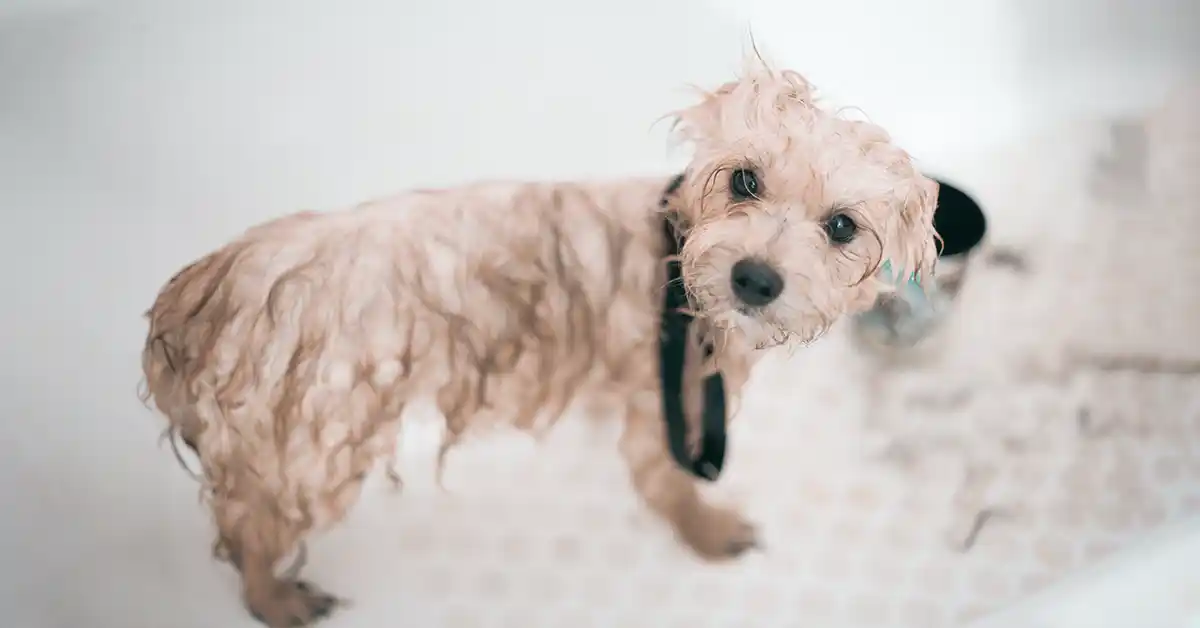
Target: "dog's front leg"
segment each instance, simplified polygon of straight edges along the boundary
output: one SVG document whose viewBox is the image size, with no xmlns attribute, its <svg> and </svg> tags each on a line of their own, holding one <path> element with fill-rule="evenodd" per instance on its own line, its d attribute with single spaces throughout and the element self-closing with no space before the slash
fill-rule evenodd
<svg viewBox="0 0 1200 628">
<path fill-rule="evenodd" d="M 734 558 L 757 545 L 756 529 L 734 510 L 710 504 L 700 495 L 694 478 L 676 464 L 669 452 L 657 402 L 631 407 L 620 442 L 620 449 L 630 468 L 633 484 L 646 504 L 670 524 L 679 538 L 703 558 L 714 560 Z"/>
</svg>

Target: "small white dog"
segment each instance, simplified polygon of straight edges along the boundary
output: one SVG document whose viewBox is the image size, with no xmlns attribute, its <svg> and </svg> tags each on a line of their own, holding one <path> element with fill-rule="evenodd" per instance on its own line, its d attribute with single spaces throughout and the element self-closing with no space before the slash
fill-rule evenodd
<svg viewBox="0 0 1200 628">
<path fill-rule="evenodd" d="M 813 341 L 843 314 L 866 310 L 889 284 L 877 271 L 885 261 L 908 277 L 928 278 L 936 256 L 932 218 L 938 190 L 877 125 L 842 119 L 817 107 L 810 85 L 795 72 L 773 70 L 756 58 L 745 73 L 675 115 L 677 131 L 695 152 L 684 175 L 600 183 L 490 183 L 449 190 L 417 191 L 339 212 L 297 214 L 264 223 L 184 269 L 168 282 L 147 314 L 150 325 L 143 355 L 146 394 L 202 463 L 205 499 L 215 514 L 218 553 L 240 569 L 248 610 L 271 628 L 306 625 L 330 613 L 338 599 L 307 583 L 275 574 L 278 564 L 310 534 L 336 523 L 352 508 L 367 472 L 394 452 L 402 411 L 413 400 L 432 397 L 445 417 L 449 445 L 472 426 L 499 421 L 526 430 L 548 424 L 574 402 L 618 411 L 625 422 L 621 449 L 640 497 L 699 555 L 712 559 L 734 557 L 756 544 L 754 529 L 737 513 L 705 502 L 696 490 L 698 479 L 715 479 L 723 456 L 726 395 L 737 396 L 760 348 Z"/>
</svg>

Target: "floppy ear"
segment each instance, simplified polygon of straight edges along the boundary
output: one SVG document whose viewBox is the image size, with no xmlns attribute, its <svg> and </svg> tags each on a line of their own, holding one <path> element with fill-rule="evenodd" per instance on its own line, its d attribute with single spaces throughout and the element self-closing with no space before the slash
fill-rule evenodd
<svg viewBox="0 0 1200 628">
<path fill-rule="evenodd" d="M 884 247 L 885 254 L 875 281 L 863 281 L 847 300 L 847 312 L 860 313 L 874 308 L 881 293 L 895 295 L 891 298 L 910 299 L 914 290 L 921 292 L 921 288 L 910 285 L 913 280 L 926 290 L 932 281 L 938 254 L 938 236 L 934 227 L 934 215 L 938 204 L 939 182 L 914 172 L 913 183 L 905 197 L 905 201 L 892 225 L 889 242 Z"/>
<path fill-rule="evenodd" d="M 894 278 L 901 284 L 913 274 L 922 285 L 933 278 L 938 256 L 938 243 L 940 239 L 934 226 L 934 215 L 938 205 L 939 183 L 931 178 L 918 174 L 901 210 L 897 226 L 892 267 L 904 275 Z"/>
</svg>

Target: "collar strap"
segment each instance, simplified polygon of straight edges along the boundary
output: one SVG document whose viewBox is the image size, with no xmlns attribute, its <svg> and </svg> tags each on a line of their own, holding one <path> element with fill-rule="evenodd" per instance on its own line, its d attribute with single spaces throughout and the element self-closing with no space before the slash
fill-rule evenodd
<svg viewBox="0 0 1200 628">
<path fill-rule="evenodd" d="M 676 228 L 668 211 L 664 211 L 662 225 L 668 274 L 660 323 L 659 346 L 660 380 L 668 445 L 673 458 L 684 469 L 696 477 L 709 481 L 716 481 L 723 467 L 726 448 L 726 403 L 724 381 L 720 371 L 708 376 L 703 383 L 703 394 L 701 447 L 698 458 L 690 458 L 687 444 L 688 427 L 684 411 L 684 390 L 683 381 L 689 342 L 688 329 L 694 317 L 680 310 L 689 305 L 681 275 L 681 267 L 677 257 L 682 247 L 684 237 Z M 665 191 L 660 204 L 664 210 L 668 209 L 670 197 L 682 183 L 684 175 L 678 175 Z"/>
</svg>

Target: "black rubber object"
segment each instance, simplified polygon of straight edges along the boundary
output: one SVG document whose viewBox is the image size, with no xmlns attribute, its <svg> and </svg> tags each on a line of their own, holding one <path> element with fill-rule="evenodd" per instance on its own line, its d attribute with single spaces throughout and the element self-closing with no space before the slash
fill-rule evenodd
<svg viewBox="0 0 1200 628">
<path fill-rule="evenodd" d="M 961 189 L 936 177 L 931 177 L 941 185 L 934 217 L 934 226 L 942 240 L 941 257 L 948 257 L 969 252 L 981 243 L 987 231 L 987 220 L 979 203 Z"/>
</svg>

